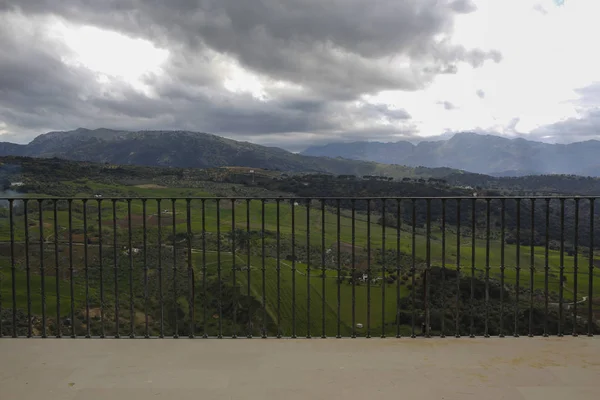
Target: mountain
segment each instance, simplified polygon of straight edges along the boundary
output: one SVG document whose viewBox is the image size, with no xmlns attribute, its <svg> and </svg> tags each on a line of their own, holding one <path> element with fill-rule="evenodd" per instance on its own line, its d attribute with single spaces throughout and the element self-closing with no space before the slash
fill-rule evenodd
<svg viewBox="0 0 600 400">
<path fill-rule="evenodd" d="M 319 157 L 295 154 L 279 148 L 262 146 L 246 142 L 240 142 L 205 133 L 182 131 L 125 131 L 100 128 L 93 130 L 80 128 L 69 132 L 52 132 L 38 136 L 27 145 L 19 145 L 11 143 L 0 143 L 0 156 L 18 156 L 52 158 L 103 163 L 190 168 L 204 168 L 230 166 L 240 166 L 292 172 L 303 172 L 359 175 L 383 175 L 391 177 L 443 177 L 454 171 L 447 168 L 431 169 L 396 166 L 364 161 L 336 158 Z"/>
<path fill-rule="evenodd" d="M 458 133 L 448 140 L 422 141 L 415 145 L 407 141 L 402 141 L 389 143 L 371 142 L 335 143 L 307 148 L 301 155 L 340 157 L 350 159 L 411 166 L 446 167 L 497 176 L 521 176 L 535 174 L 567 174 L 600 176 L 600 164 L 597 160 L 600 153 L 600 141 L 594 140 L 568 144 L 550 144 L 521 139 L 510 139 L 492 135 L 482 135 L 474 133 Z"/>
</svg>

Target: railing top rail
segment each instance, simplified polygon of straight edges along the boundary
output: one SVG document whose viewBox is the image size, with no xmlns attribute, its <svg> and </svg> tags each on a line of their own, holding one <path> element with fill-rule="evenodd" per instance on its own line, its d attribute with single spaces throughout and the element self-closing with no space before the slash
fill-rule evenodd
<svg viewBox="0 0 600 400">
<path fill-rule="evenodd" d="M 221 197 L 213 196 L 201 197 L 193 196 L 189 197 L 181 196 L 154 196 L 150 197 L 132 196 L 72 197 L 41 197 L 37 196 L 25 197 L 0 197 L 1 201 L 14 201 L 75 200 L 90 200 L 94 201 L 115 200 L 356 200 L 360 201 L 373 200 L 471 200 L 475 199 L 486 200 L 557 200 L 586 199 L 595 200 L 600 198 L 600 194 L 581 196 L 577 195 L 545 196 L 436 196 L 425 197 L 421 196 L 388 196 L 366 197 L 340 196 L 342 197 L 318 196 L 309 197 L 303 196 L 265 196 L 261 197 L 245 196 L 225 196 Z"/>
</svg>

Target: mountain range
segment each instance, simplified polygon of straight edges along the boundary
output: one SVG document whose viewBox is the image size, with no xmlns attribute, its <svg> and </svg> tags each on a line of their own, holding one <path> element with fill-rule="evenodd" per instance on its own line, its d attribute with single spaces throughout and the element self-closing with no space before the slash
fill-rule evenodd
<svg viewBox="0 0 600 400">
<path fill-rule="evenodd" d="M 57 158 L 69 160 L 116 164 L 192 168 L 203 168 L 232 166 L 249 167 L 290 172 L 302 172 L 358 175 L 383 175 L 396 178 L 401 177 L 425 175 L 429 177 L 443 177 L 454 171 L 448 168 L 426 169 L 339 158 L 318 157 L 296 154 L 278 148 L 231 140 L 211 134 L 185 131 L 126 131 L 101 128 L 93 130 L 81 128 L 72 131 L 62 132 L 52 132 L 40 135 L 28 144 L 23 145 L 4 142 L 0 142 L 0 156 L 20 156 L 44 158 Z"/>
<path fill-rule="evenodd" d="M 401 141 L 388 143 L 374 142 L 333 143 L 320 146 L 311 146 L 301 153 L 305 155 L 328 157 L 340 157 L 349 159 L 410 166 L 445 167 L 496 176 L 517 176 L 547 174 L 571 174 L 587 176 L 600 176 L 600 162 L 598 158 L 600 151 L 600 141 L 596 140 L 566 144 L 551 144 L 527 140 L 522 138 L 510 139 L 492 135 L 482 135 L 474 133 L 458 133 L 447 140 L 422 141 L 417 144 L 406 141 Z"/>
<path fill-rule="evenodd" d="M 495 176 L 518 176 L 548 174 L 570 174 L 588 176 L 600 176 L 600 141 L 594 140 L 569 144 L 552 144 L 471 133 L 459 133 L 446 140 L 421 141 L 415 144 L 405 141 L 389 143 L 375 142 L 336 143 L 310 147 L 299 155 L 279 148 L 232 140 L 206 133 L 183 131 L 129 131 L 100 128 L 93 130 L 81 128 L 71 131 L 41 134 L 28 144 L 19 144 L 0 142 L 0 156 L 53 157 L 70 160 L 122 164 L 192 168 L 203 168 L 229 166 L 241 166 L 293 172 L 304 172 L 361 175 L 384 175 L 392 177 L 400 177 L 426 175 L 430 177 L 444 177 L 454 172 L 465 171 Z"/>
</svg>

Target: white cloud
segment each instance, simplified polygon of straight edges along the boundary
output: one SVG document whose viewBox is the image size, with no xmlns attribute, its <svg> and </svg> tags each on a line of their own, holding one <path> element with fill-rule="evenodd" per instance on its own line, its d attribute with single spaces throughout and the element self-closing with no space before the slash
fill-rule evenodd
<svg viewBox="0 0 600 400">
<path fill-rule="evenodd" d="M 139 91 L 149 96 L 156 95 L 151 87 L 143 81 L 150 75 L 159 75 L 163 73 L 162 67 L 168 59 L 170 52 L 166 49 L 157 48 L 152 42 L 142 39 L 135 39 L 119 33 L 90 26 L 83 26 L 71 24 L 61 20 L 53 20 L 46 29 L 47 35 L 64 43 L 71 51 L 71 55 L 62 59 L 67 65 L 82 66 L 98 74 L 98 82 L 108 84 L 114 79 L 126 81 Z"/>
<path fill-rule="evenodd" d="M 500 63 L 488 62 L 478 70 L 467 65 L 459 69 L 456 75 L 439 75 L 431 86 L 420 92 L 401 92 L 383 93 L 373 99 L 404 107 L 415 119 L 422 135 L 436 135 L 445 130 L 458 130 L 481 129 L 509 133 L 512 121 L 518 118 L 519 122 L 515 128 L 525 134 L 539 127 L 578 115 L 577 89 L 600 80 L 600 58 L 594 50 L 594 38 L 600 37 L 600 26 L 597 22 L 597 17 L 600 13 L 600 2 L 589 0 L 572 0 L 559 7 L 551 0 L 544 1 L 518 0 L 479 0 L 477 12 L 457 17 L 454 40 L 468 48 L 498 49 L 503 57 Z M 437 105 L 441 100 L 455 104 L 458 110 L 447 111 Z M 544 6 L 545 14 L 536 10 L 536 6 Z M 476 94 L 480 90 L 486 94 L 481 98 Z"/>
</svg>

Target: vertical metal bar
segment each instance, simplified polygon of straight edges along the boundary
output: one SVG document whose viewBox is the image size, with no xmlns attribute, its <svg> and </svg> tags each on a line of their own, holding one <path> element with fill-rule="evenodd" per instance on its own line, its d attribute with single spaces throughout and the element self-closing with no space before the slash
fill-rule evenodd
<svg viewBox="0 0 600 400">
<path fill-rule="evenodd" d="M 3 301 L 2 291 L 0 289 L 0 338 L 2 338 L 4 337 L 3 332 L 4 331 L 3 326 L 2 312 L 3 308 L 2 309 Z M 0 268 L 0 274 L 2 270 L 2 269 L 1 265 Z M 0 280 L 0 285 L 2 282 L 0 278 Z"/>
<path fill-rule="evenodd" d="M 416 301 L 415 281 L 416 267 L 415 258 L 416 260 L 416 200 L 412 198 L 412 239 L 411 248 L 412 252 L 411 269 L 412 280 L 411 281 L 412 300 L 411 307 L 412 314 L 411 319 L 411 337 L 416 338 L 415 330 L 416 318 L 416 309 L 415 305 Z"/>
<path fill-rule="evenodd" d="M 371 338 L 371 276 L 372 278 L 371 271 L 371 203 L 370 199 L 367 199 L 367 327 L 366 338 Z"/>
<path fill-rule="evenodd" d="M 115 339 L 120 337 L 119 325 L 120 327 L 119 298 L 118 273 L 119 256 L 117 242 L 117 229 L 116 206 L 116 199 L 112 199 L 113 226 L 113 268 L 114 276 L 115 298 Z"/>
<path fill-rule="evenodd" d="M 292 276 L 292 329 L 291 338 L 297 338 L 296 331 L 296 256 L 295 249 L 296 245 L 295 230 L 295 211 L 296 203 L 295 199 L 291 199 L 291 240 L 292 264 L 291 268 Z"/>
<path fill-rule="evenodd" d="M 559 313 L 558 330 L 558 336 L 563 338 L 563 312 L 564 290 L 564 263 L 565 237 L 565 199 L 560 197 L 560 245 L 559 288 L 559 308 L 558 315 Z"/>
<path fill-rule="evenodd" d="M 202 271 L 203 299 L 203 338 L 208 338 L 207 325 L 207 308 L 208 304 L 207 293 L 207 276 L 206 253 L 206 226 L 205 199 L 201 199 L 201 206 L 202 228 Z"/>
<path fill-rule="evenodd" d="M 267 322 L 266 299 L 266 267 L 265 234 L 265 199 L 261 199 L 261 215 L 262 213 L 261 222 L 261 245 L 262 267 L 261 271 L 262 275 L 262 302 L 263 310 L 262 321 L 263 325 L 262 328 L 262 338 L 267 338 Z M 309 228 L 307 224 L 307 232 Z"/>
<path fill-rule="evenodd" d="M 490 241 L 491 215 L 491 200 L 487 198 L 486 203 L 486 242 L 485 281 L 485 327 L 484 336 L 489 339 L 489 328 L 488 324 L 489 314 L 489 289 L 490 267 Z"/>
<path fill-rule="evenodd" d="M 550 216 L 550 199 L 548 198 L 546 199 L 545 232 L 545 255 L 544 259 L 545 263 L 544 274 L 544 299 L 545 303 L 544 312 L 544 321 L 543 336 L 548 338 L 548 329 L 549 295 L 549 254 Z"/>
<path fill-rule="evenodd" d="M 477 199 L 473 198 L 471 202 L 472 206 L 471 213 L 471 275 L 470 308 L 470 337 L 473 338 L 475 337 L 474 326 L 474 284 L 476 264 L 475 261 L 476 253 L 476 203 Z"/>
<path fill-rule="evenodd" d="M 191 203 L 191 199 L 187 198 L 186 201 L 187 242 L 187 258 L 188 280 L 188 303 L 189 325 L 189 338 L 195 338 L 195 283 L 193 265 L 192 256 L 193 258 L 192 246 Z"/>
<path fill-rule="evenodd" d="M 517 198 L 516 201 L 516 240 L 517 244 L 516 251 L 516 283 L 515 281 L 516 287 L 514 306 L 514 330 L 513 337 L 519 337 L 519 309 L 520 275 L 520 269 L 521 271 L 520 262 L 520 258 L 521 242 L 520 238 L 521 224 L 521 199 Z"/>
<path fill-rule="evenodd" d="M 105 338 L 104 308 L 104 291 L 103 258 L 103 250 L 102 219 L 102 199 L 97 199 L 98 211 L 98 239 L 99 247 L 98 245 L 99 263 L 100 289 L 100 302 L 101 324 L 101 333 L 100 337 Z"/>
<path fill-rule="evenodd" d="M 529 321 L 529 331 L 528 336 L 533 338 L 533 320 L 534 298 L 535 261 L 534 255 L 535 251 L 534 241 L 535 239 L 534 233 L 535 231 L 534 227 L 535 219 L 535 200 L 533 197 L 531 200 L 531 214 L 530 237 L 530 298 Z"/>
<path fill-rule="evenodd" d="M 324 338 L 326 337 L 326 320 L 325 316 L 326 312 L 325 299 L 325 293 L 326 287 L 325 283 L 326 277 L 326 266 L 325 268 L 326 260 L 325 237 L 325 201 L 323 198 L 321 201 L 321 273 L 322 277 L 321 281 L 322 285 L 321 290 L 321 296 L 322 302 L 321 306 L 322 318 L 322 328 L 321 337 Z"/>
<path fill-rule="evenodd" d="M 1 289 L 0 292 L 0 338 L 3 338 L 3 331 L 4 331 L 3 326 L 2 309 L 3 311 L 2 305 L 3 307 L 3 300 L 2 291 Z M 2 267 L 0 265 L 0 286 L 2 283 L 2 274 L 1 276 L 2 271 Z"/>
<path fill-rule="evenodd" d="M 127 208 L 128 230 L 128 237 L 129 259 L 129 304 L 130 326 L 130 331 L 129 338 L 135 338 L 135 329 L 134 322 L 135 318 L 134 311 L 133 270 L 134 268 L 133 253 L 132 230 L 132 220 L 131 199 L 127 199 Z"/>
<path fill-rule="evenodd" d="M 424 276 L 424 294 L 425 316 L 425 331 L 424 333 L 425 337 L 430 338 L 430 308 L 429 304 L 430 290 L 430 286 L 429 281 L 431 269 L 431 199 L 427 199 L 426 202 L 426 268 Z"/>
<path fill-rule="evenodd" d="M 401 223 L 402 219 L 401 206 L 401 199 L 397 199 L 397 208 L 396 212 L 397 216 L 396 231 L 396 277 L 397 275 L 396 284 L 396 337 L 401 338 L 400 329 L 401 305 L 400 300 L 400 296 L 401 266 L 400 262 L 401 254 Z"/>
<path fill-rule="evenodd" d="M 579 239 L 579 207 L 580 199 L 575 197 L 575 211 L 574 244 L 574 257 L 573 264 L 574 262 L 573 279 L 574 277 L 573 290 L 574 295 L 573 304 L 573 312 L 572 319 L 573 329 L 572 336 L 578 336 L 577 324 L 578 288 L 578 281 Z"/>
<path fill-rule="evenodd" d="M 445 332 L 446 306 L 446 199 L 441 199 L 442 212 L 441 217 L 442 245 L 442 257 L 441 259 L 442 263 L 441 274 L 442 298 L 441 302 L 442 302 L 441 328 L 440 337 L 442 338 L 446 337 Z"/>
<path fill-rule="evenodd" d="M 14 232 L 14 225 L 13 216 L 14 212 L 13 205 L 14 207 L 13 199 L 9 199 L 9 219 L 10 241 L 11 276 L 12 302 L 12 337 L 15 338 L 17 337 L 17 313 L 16 290 L 16 275 L 15 256 L 14 241 L 15 243 Z"/>
<path fill-rule="evenodd" d="M 145 328 L 145 332 L 144 337 L 149 339 L 149 326 L 148 303 L 149 299 L 148 286 L 148 273 L 147 250 L 147 206 L 146 199 L 142 199 L 142 219 L 143 241 L 143 254 L 144 274 L 143 278 L 144 282 L 144 310 Z"/>
<path fill-rule="evenodd" d="M 340 199 L 336 199 L 337 225 L 336 223 L 337 231 L 336 233 L 337 251 L 336 259 L 337 263 L 337 333 L 336 338 L 341 338 L 341 279 L 342 281 L 341 272 L 341 220 L 340 216 L 341 212 L 340 205 Z"/>
<path fill-rule="evenodd" d="M 62 336 L 61 328 L 60 301 L 60 280 L 59 257 L 59 248 L 58 243 L 59 239 L 58 234 L 58 221 L 57 206 L 58 200 L 53 200 L 53 206 L 54 244 L 55 277 L 56 308 L 56 337 L 59 338 Z"/>
<path fill-rule="evenodd" d="M 172 251 L 173 253 L 173 290 L 174 324 L 174 331 L 173 338 L 178 338 L 179 336 L 178 302 L 177 271 L 177 240 L 176 233 L 177 235 L 176 226 L 176 200 L 174 197 L 171 201 L 172 227 L 172 233 L 173 239 L 172 243 L 173 247 Z"/>
<path fill-rule="evenodd" d="M 23 199 L 24 214 L 25 256 L 26 280 L 27 311 L 27 316 L 28 326 L 27 337 L 30 338 L 32 337 L 32 314 L 31 305 L 32 307 L 31 298 L 30 263 L 29 248 L 29 244 L 30 240 L 29 235 L 29 228 L 28 205 L 28 199 Z"/>
<path fill-rule="evenodd" d="M 83 219 L 84 241 L 84 268 L 85 290 L 85 304 L 86 312 L 85 310 L 86 320 L 86 333 L 85 337 L 90 339 L 91 335 L 90 305 L 89 292 L 89 276 L 88 253 L 88 227 L 87 204 L 87 199 L 83 199 L 82 203 L 83 211 Z"/>
<path fill-rule="evenodd" d="M 45 282 L 45 277 L 44 254 L 44 237 L 43 214 L 43 199 L 38 199 L 39 211 L 39 253 L 40 269 L 41 286 L 42 316 L 42 338 L 47 338 L 46 325 L 46 305 Z"/>
<path fill-rule="evenodd" d="M 587 300 L 588 304 L 588 319 L 587 323 L 588 327 L 588 331 L 587 336 L 592 337 L 593 335 L 593 295 L 594 251 L 594 231 L 595 205 L 595 201 L 594 197 L 589 199 L 590 207 L 590 230 L 589 259 L 589 265 L 588 288 L 588 296 Z"/>
<path fill-rule="evenodd" d="M 68 227 L 69 262 L 69 272 L 70 294 L 70 316 L 71 338 L 76 338 L 75 325 L 75 314 L 74 291 L 74 276 L 73 253 L 73 237 L 72 214 L 72 199 L 68 199 Z"/>
<path fill-rule="evenodd" d="M 158 273 L 159 287 L 160 321 L 160 332 L 159 337 L 164 339 L 164 310 L 163 287 L 163 282 L 162 259 L 162 220 L 161 199 L 157 199 L 157 208 L 158 216 L 157 214 L 158 228 Z"/>
<path fill-rule="evenodd" d="M 456 199 L 456 204 L 457 208 L 456 215 L 457 220 L 456 224 L 456 284 L 455 315 L 455 337 L 457 338 L 461 337 L 459 319 L 460 321 L 460 282 L 461 260 L 461 199 Z"/>
<path fill-rule="evenodd" d="M 385 329 L 385 296 L 386 274 L 386 209 L 386 199 L 382 199 L 382 227 L 381 236 L 382 240 L 381 257 L 381 290 L 382 288 L 381 303 L 382 317 L 381 338 L 386 338 Z"/>
<path fill-rule="evenodd" d="M 238 304 L 237 295 L 237 281 L 236 272 L 237 268 L 236 261 L 236 249 L 237 245 L 236 226 L 235 212 L 236 200 L 231 198 L 232 216 L 231 226 L 232 232 L 232 275 L 233 297 L 233 305 L 232 310 L 233 314 L 232 323 L 232 338 L 237 338 L 237 302 Z"/>
<path fill-rule="evenodd" d="M 216 218 L 217 240 L 217 271 L 218 293 L 218 334 L 217 338 L 223 338 L 222 329 L 222 319 L 223 315 L 222 310 L 222 288 L 221 265 L 221 243 L 220 210 L 220 199 L 216 198 Z"/>
<path fill-rule="evenodd" d="M 506 214 L 506 202 L 503 197 L 501 200 L 501 240 L 500 247 L 501 245 L 500 254 L 501 258 L 500 273 L 500 318 L 499 337 L 504 337 L 504 298 L 505 276 L 505 248 Z"/>
<path fill-rule="evenodd" d="M 281 271 L 280 248 L 280 199 L 276 199 L 276 258 L 277 292 L 277 338 L 281 338 Z"/>
<path fill-rule="evenodd" d="M 249 320 L 248 328 L 247 337 L 252 339 L 253 333 L 252 331 L 253 327 L 252 299 L 251 290 L 251 252 L 250 243 L 251 245 L 250 237 L 251 239 L 250 222 L 251 219 L 250 214 L 250 210 L 251 200 L 247 198 L 246 203 L 246 220 L 247 244 L 246 242 L 247 258 L 246 264 L 247 272 L 247 286 L 248 308 L 248 322 Z M 293 242 L 293 230 L 294 232 L 293 214 L 292 216 L 292 242 Z M 294 242 L 292 244 L 292 252 L 294 255 Z M 295 319 L 293 323 L 295 324 Z M 295 290 L 295 287 L 292 289 Z M 292 300 L 295 301 L 295 298 Z M 294 260 L 293 265 L 294 267 Z"/>
<path fill-rule="evenodd" d="M 356 338 L 356 281 L 355 247 L 355 238 L 356 229 L 355 231 L 356 213 L 356 202 L 353 198 L 351 201 L 351 236 L 352 234 L 351 243 L 351 261 L 352 293 L 352 297 L 351 301 L 352 307 L 352 338 Z"/>
<path fill-rule="evenodd" d="M 307 330 L 306 337 L 311 339 L 311 286 L 310 284 L 311 272 L 310 233 L 310 206 L 311 200 L 307 198 L 306 203 L 306 243 L 307 265 L 307 317 Z"/>
</svg>

